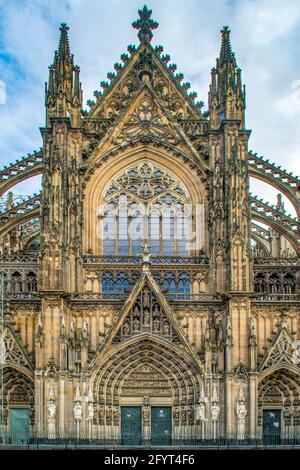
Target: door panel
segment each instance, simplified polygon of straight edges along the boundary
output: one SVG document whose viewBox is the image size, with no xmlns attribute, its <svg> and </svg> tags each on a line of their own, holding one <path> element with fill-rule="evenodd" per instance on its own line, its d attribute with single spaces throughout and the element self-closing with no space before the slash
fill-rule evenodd
<svg viewBox="0 0 300 470">
<path fill-rule="evenodd" d="M 122 444 L 127 445 L 141 445 L 142 441 L 142 430 L 141 407 L 135 407 L 131 406 L 127 407 L 123 406 L 121 409 L 121 436 Z"/>
<path fill-rule="evenodd" d="M 10 429 L 11 443 L 17 445 L 27 444 L 29 440 L 29 410 L 26 408 L 11 408 L 9 411 Z"/>
<path fill-rule="evenodd" d="M 151 409 L 151 445 L 170 445 L 172 441 L 172 407 L 160 407 L 153 406 Z"/>
<path fill-rule="evenodd" d="M 263 435 L 264 439 L 270 443 L 276 444 L 280 440 L 281 432 L 281 410 L 273 410 L 263 410 Z"/>
</svg>

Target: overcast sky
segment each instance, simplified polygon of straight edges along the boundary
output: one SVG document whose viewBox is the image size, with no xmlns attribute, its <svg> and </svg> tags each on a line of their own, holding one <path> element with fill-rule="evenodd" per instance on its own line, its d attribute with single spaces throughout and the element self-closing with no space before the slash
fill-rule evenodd
<svg viewBox="0 0 300 470">
<path fill-rule="evenodd" d="M 247 97 L 246 124 L 252 131 L 249 148 L 299 175 L 300 130 L 300 0 L 192 0 L 151 0 L 145 4 L 154 11 L 152 17 L 159 22 L 159 27 L 154 33 L 153 44 L 163 44 L 164 50 L 191 84 L 191 91 L 198 92 L 198 99 L 204 101 L 206 109 L 210 70 L 214 65 L 220 47 L 220 28 L 228 24 L 232 32 L 232 45 L 246 85 Z M 58 43 L 60 22 L 67 22 L 70 27 L 69 31 L 71 50 L 75 57 L 75 61 L 80 67 L 85 101 L 93 98 L 93 91 L 100 88 L 99 82 L 106 79 L 106 73 L 113 70 L 113 65 L 126 50 L 128 44 L 138 44 L 137 33 L 130 25 L 138 17 L 137 10 L 143 6 L 143 0 L 0 0 L 0 138 L 0 166 L 4 165 L 41 146 L 40 126 L 44 126 L 44 83 L 48 76 L 48 66 L 53 60 L 53 55 Z M 260 183 L 253 186 L 254 192 L 259 192 L 267 200 L 274 202 L 276 192 Z M 28 180 L 18 191 L 27 194 L 37 187 Z M 4 86 L 7 94 L 4 102 Z"/>
</svg>

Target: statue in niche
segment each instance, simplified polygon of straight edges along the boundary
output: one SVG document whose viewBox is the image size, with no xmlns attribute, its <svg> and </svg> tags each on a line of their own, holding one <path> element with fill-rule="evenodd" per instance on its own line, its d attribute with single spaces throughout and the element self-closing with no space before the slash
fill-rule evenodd
<svg viewBox="0 0 300 470">
<path fill-rule="evenodd" d="M 146 289 L 143 293 L 143 306 L 145 309 L 150 307 L 150 298 L 149 291 Z"/>
<path fill-rule="evenodd" d="M 154 319 L 153 322 L 153 332 L 155 333 L 159 333 L 160 329 L 160 323 L 158 319 Z"/>
<path fill-rule="evenodd" d="M 217 421 L 219 418 L 220 410 L 220 406 L 218 404 L 214 403 L 211 407 L 211 413 L 212 421 Z"/>
<path fill-rule="evenodd" d="M 150 323 L 150 314 L 148 310 L 146 308 L 144 311 L 144 325 L 149 325 Z"/>
<path fill-rule="evenodd" d="M 138 319 L 136 317 L 133 321 L 133 331 L 135 332 L 139 331 L 140 327 L 140 323 Z"/>
<path fill-rule="evenodd" d="M 94 406 L 92 402 L 91 401 L 88 405 L 88 415 L 87 419 L 93 419 L 94 415 Z"/>
<path fill-rule="evenodd" d="M 125 322 L 123 327 L 123 331 L 124 335 L 129 335 L 130 333 L 130 327 L 128 322 Z"/>
<path fill-rule="evenodd" d="M 139 308 L 136 304 L 133 311 L 133 315 L 136 317 L 138 317 L 140 314 Z"/>
<path fill-rule="evenodd" d="M 158 304 L 155 304 L 153 311 L 153 314 L 155 317 L 159 317 L 160 316 L 160 312 Z"/>
<path fill-rule="evenodd" d="M 165 335 L 169 335 L 170 333 L 170 328 L 168 323 L 164 323 L 163 326 L 163 334 Z"/>
<path fill-rule="evenodd" d="M 198 421 L 206 421 L 207 419 L 205 417 L 205 407 L 204 403 L 200 403 L 196 405 L 195 414 L 195 420 Z"/>
</svg>

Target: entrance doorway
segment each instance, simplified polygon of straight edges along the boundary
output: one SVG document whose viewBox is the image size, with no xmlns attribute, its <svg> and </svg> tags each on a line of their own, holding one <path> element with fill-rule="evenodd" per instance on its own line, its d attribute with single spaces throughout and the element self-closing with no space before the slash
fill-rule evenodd
<svg viewBox="0 0 300 470">
<path fill-rule="evenodd" d="M 281 410 L 275 410 L 269 409 L 271 410 L 263 410 L 263 440 L 271 444 L 279 444 L 281 433 Z"/>
<path fill-rule="evenodd" d="M 134 446 L 142 444 L 142 418 L 141 407 L 127 406 L 121 406 L 121 439 L 122 445 L 134 445 Z"/>
<path fill-rule="evenodd" d="M 167 407 L 151 406 L 151 445 L 170 445 L 172 441 L 172 415 L 171 413 L 172 407 Z"/>
<path fill-rule="evenodd" d="M 26 445 L 29 441 L 29 408 L 9 408 L 9 427 L 10 431 L 11 443 L 17 445 Z"/>
</svg>

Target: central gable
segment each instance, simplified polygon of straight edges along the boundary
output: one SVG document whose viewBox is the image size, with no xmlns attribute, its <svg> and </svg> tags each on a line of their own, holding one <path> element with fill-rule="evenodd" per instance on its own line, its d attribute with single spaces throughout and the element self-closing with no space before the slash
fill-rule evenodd
<svg viewBox="0 0 300 470">
<path fill-rule="evenodd" d="M 102 157 L 105 159 L 109 153 L 119 148 L 123 149 L 127 146 L 138 144 L 146 145 L 150 143 L 162 145 L 168 148 L 173 148 L 177 151 L 194 165 L 202 172 L 204 177 L 207 167 L 207 163 L 202 156 L 198 152 L 179 124 L 169 111 L 164 107 L 159 98 L 148 83 L 145 82 L 133 100 L 112 127 L 94 148 L 89 158 L 89 169 L 93 168 L 94 164 Z"/>
<path fill-rule="evenodd" d="M 90 365 L 90 369 L 93 369 L 94 365 L 100 362 L 102 358 L 106 358 L 106 353 L 113 354 L 113 350 L 117 351 L 128 343 L 128 348 L 135 344 L 142 348 L 143 345 L 150 344 L 159 344 L 161 348 L 170 348 L 174 351 L 179 350 L 181 355 L 186 357 L 198 370 L 202 370 L 201 362 L 199 357 L 188 341 L 182 327 L 173 311 L 170 307 L 159 287 L 144 263 L 142 275 L 127 299 L 121 311 L 115 318 L 107 335 L 101 344 L 98 351 Z"/>
<path fill-rule="evenodd" d="M 148 282 L 146 282 L 143 287 L 127 315 L 124 319 L 113 340 L 113 343 L 119 343 L 127 340 L 136 335 L 147 333 L 161 337 L 176 344 L 180 344 L 180 339 L 168 316 L 164 310 L 157 297 L 153 292 Z"/>
<path fill-rule="evenodd" d="M 167 66 L 169 56 L 160 56 L 161 50 L 161 46 L 155 49 L 148 43 L 141 43 L 136 50 L 134 46 L 130 46 L 131 57 L 125 54 L 122 57 L 125 65 L 115 64 L 116 75 L 113 73 L 107 75 L 111 80 L 110 86 L 106 81 L 101 83 L 104 89 L 103 94 L 96 91 L 95 95 L 97 99 L 96 103 L 90 102 L 91 110 L 89 114 L 90 118 L 107 118 L 115 120 L 121 114 L 131 101 L 145 82 L 149 84 L 158 96 L 163 106 L 174 116 L 181 119 L 200 119 L 205 120 L 202 114 L 199 106 L 194 103 L 195 93 L 189 95 L 187 91 L 190 87 L 189 83 L 180 84 L 184 75 L 180 74 L 174 75 L 176 68 L 174 64 Z"/>
</svg>

